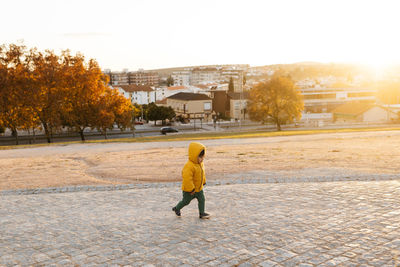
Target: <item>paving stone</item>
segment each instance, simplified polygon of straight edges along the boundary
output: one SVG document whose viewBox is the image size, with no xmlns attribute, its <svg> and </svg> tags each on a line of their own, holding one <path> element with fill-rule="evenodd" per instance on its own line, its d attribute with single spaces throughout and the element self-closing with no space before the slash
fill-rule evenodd
<svg viewBox="0 0 400 267">
<path fill-rule="evenodd" d="M 67 190 L 83 190 L 82 192 L 21 195 L 0 195 L 0 265 L 61 265 L 104 266 L 121 265 L 142 266 L 146 264 L 157 266 L 224 266 L 319 266 L 332 266 L 336 265 L 351 266 L 394 266 L 394 257 L 400 258 L 400 218 L 399 213 L 400 181 L 354 181 L 262 184 L 262 180 L 247 177 L 246 181 L 254 184 L 240 184 L 209 186 L 205 189 L 207 210 L 213 215 L 210 220 L 199 220 L 196 201 L 183 209 L 181 218 L 177 218 L 170 209 L 182 198 L 178 183 L 173 187 L 162 184 L 156 188 L 123 187 L 113 191 L 92 191 L 77 187 L 71 187 Z"/>
<path fill-rule="evenodd" d="M 261 262 L 259 265 L 262 267 L 270 267 L 277 266 L 277 263 L 272 261 L 266 260 L 268 261 Z"/>
</svg>

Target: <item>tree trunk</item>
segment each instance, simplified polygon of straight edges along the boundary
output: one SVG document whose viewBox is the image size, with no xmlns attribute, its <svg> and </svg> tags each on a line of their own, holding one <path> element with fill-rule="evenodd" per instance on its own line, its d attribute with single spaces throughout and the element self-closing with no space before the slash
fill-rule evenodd
<svg viewBox="0 0 400 267">
<path fill-rule="evenodd" d="M 32 138 L 30 133 L 30 129 L 28 127 L 27 131 L 28 131 L 29 140 L 29 144 L 32 144 Z"/>
<path fill-rule="evenodd" d="M 81 137 L 81 140 L 84 141 L 85 141 L 85 137 L 83 131 L 85 129 L 81 129 L 80 128 L 79 133 Z"/>
<path fill-rule="evenodd" d="M 104 130 L 104 135 L 105 139 L 108 139 L 107 134 L 107 129 Z"/>
<path fill-rule="evenodd" d="M 281 125 L 279 120 L 276 121 L 277 131 L 281 131 Z"/>
<path fill-rule="evenodd" d="M 36 143 L 36 139 L 35 128 L 33 128 L 33 143 L 35 144 Z"/>
<path fill-rule="evenodd" d="M 45 133 L 47 140 L 48 143 L 51 143 L 51 139 L 49 129 L 47 123 L 42 123 L 43 125 L 43 127 L 45 131 Z"/>
<path fill-rule="evenodd" d="M 18 133 L 16 129 L 12 129 L 12 136 L 14 136 L 16 140 L 16 145 L 19 145 Z"/>
</svg>

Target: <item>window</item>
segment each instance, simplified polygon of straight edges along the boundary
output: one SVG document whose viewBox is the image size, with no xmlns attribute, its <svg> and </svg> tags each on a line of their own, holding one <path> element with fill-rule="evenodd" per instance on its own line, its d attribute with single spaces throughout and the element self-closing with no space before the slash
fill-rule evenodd
<svg viewBox="0 0 400 267">
<path fill-rule="evenodd" d="M 210 102 L 206 102 L 205 104 L 204 102 L 204 110 L 211 110 L 211 103 Z"/>
</svg>

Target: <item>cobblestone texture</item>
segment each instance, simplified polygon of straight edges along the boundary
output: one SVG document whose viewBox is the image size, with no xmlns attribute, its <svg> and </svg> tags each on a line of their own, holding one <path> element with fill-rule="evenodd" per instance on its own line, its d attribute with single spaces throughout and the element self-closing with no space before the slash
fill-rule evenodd
<svg viewBox="0 0 400 267">
<path fill-rule="evenodd" d="M 218 181 L 207 181 L 208 185 L 212 186 L 219 185 L 246 184 L 284 183 L 324 182 L 349 181 L 377 181 L 400 180 L 400 175 L 386 174 L 373 175 L 359 174 L 344 175 L 340 174 L 335 176 L 306 176 L 302 175 L 291 177 L 283 176 L 269 177 L 265 178 L 255 177 L 257 178 L 252 177 L 225 179 Z M 180 186 L 181 182 L 158 182 L 156 183 L 141 183 L 129 184 L 107 185 L 94 186 L 84 185 L 62 187 L 40 188 L 26 189 L 4 190 L 0 191 L 0 195 L 26 195 L 37 194 L 60 193 L 75 192 L 98 191 L 110 191 L 134 189 L 153 188 L 175 188 Z M 249 173 L 245 176 L 258 176 Z"/>
<path fill-rule="evenodd" d="M 122 265 L 139 266 L 357 266 L 400 266 L 400 181 L 387 181 L 370 181 L 246 184 L 211 186 L 206 187 L 206 210 L 214 216 L 209 220 L 199 220 L 195 201 L 182 210 L 182 218 L 176 217 L 170 208 L 182 197 L 178 186 L 96 192 L 77 192 L 60 194 L 0 195 L 0 266 L 77 266 L 118 266 Z"/>
</svg>

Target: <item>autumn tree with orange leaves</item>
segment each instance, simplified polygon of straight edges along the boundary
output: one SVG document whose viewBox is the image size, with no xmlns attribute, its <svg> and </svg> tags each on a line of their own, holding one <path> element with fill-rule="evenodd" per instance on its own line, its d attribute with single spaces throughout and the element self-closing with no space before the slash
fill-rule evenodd
<svg viewBox="0 0 400 267">
<path fill-rule="evenodd" d="M 129 100 L 124 98 L 115 90 L 107 87 L 108 77 L 102 73 L 97 62 L 92 59 L 86 62 L 84 56 L 79 54 L 73 56 L 66 50 L 59 56 L 52 51 L 39 52 L 35 49 L 27 50 L 25 46 L 12 44 L 8 46 L 0 46 L 0 128 L 7 128 L 11 130 L 18 145 L 18 130 L 22 129 L 30 131 L 41 127 L 44 131 L 48 142 L 51 142 L 53 134 L 62 130 L 62 128 L 67 127 L 75 131 L 85 140 L 84 132 L 86 128 L 95 129 L 111 129 L 115 123 L 121 129 L 132 128 L 133 108 Z"/>
<path fill-rule="evenodd" d="M 48 50 L 43 53 L 35 50 L 31 50 L 31 55 L 33 67 L 32 68 L 30 94 L 31 98 L 35 103 L 33 108 L 44 130 L 48 142 L 50 143 L 52 138 L 53 134 L 60 130 L 62 126 L 62 109 L 66 100 L 66 93 L 67 89 L 65 86 L 65 76 L 63 72 L 61 61 L 59 56 Z"/>
<path fill-rule="evenodd" d="M 134 128 L 133 118 L 135 107 L 121 95 L 119 94 L 118 90 L 112 89 L 107 88 L 105 94 L 100 97 L 100 101 L 98 103 L 98 114 L 96 122 L 96 128 L 103 133 L 107 140 L 107 129 L 113 129 L 114 123 L 120 128 L 121 132 L 127 128 Z"/>
<path fill-rule="evenodd" d="M 64 55 L 63 69 L 66 91 L 66 98 L 62 107 L 62 112 L 63 124 L 80 134 L 82 141 L 85 140 L 84 132 L 86 128 L 94 128 L 99 115 L 97 106 L 101 100 L 102 95 L 106 94 L 107 82 L 106 76 L 102 72 L 96 61 L 91 60 L 86 64 L 83 55 L 71 56 L 67 51 Z"/>
<path fill-rule="evenodd" d="M 248 105 L 248 109 L 250 117 L 252 120 L 264 123 L 271 121 L 276 124 L 277 130 L 281 132 L 281 125 L 288 122 L 291 122 L 295 119 L 301 119 L 301 112 L 304 108 L 303 98 L 299 90 L 295 86 L 293 80 L 289 77 L 278 72 L 276 72 L 269 81 L 260 83 L 250 90 Z"/>
<path fill-rule="evenodd" d="M 18 129 L 25 129 L 27 130 L 38 127 L 38 122 L 36 114 L 32 110 L 32 103 L 25 92 L 30 85 L 30 76 L 29 69 L 30 59 L 27 55 L 26 46 L 12 44 L 8 46 L 4 45 L 0 46 L 0 126 L 11 130 L 12 134 L 16 139 L 16 144 L 18 144 Z"/>
</svg>

